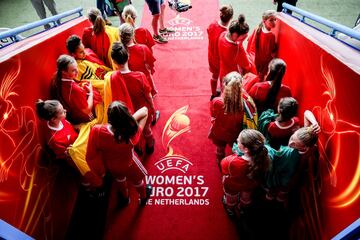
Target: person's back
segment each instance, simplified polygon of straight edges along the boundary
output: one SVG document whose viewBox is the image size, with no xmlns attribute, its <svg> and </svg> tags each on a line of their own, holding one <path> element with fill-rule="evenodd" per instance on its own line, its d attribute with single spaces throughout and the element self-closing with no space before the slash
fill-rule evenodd
<svg viewBox="0 0 360 240">
<path fill-rule="evenodd" d="M 117 142 L 114 138 L 114 133 L 109 129 L 108 125 L 97 125 L 92 128 L 89 138 L 89 141 L 91 144 L 88 149 L 90 156 L 94 151 L 101 155 L 102 160 L 104 165 L 113 173 L 117 173 L 121 172 L 126 169 L 134 163 L 133 158 L 133 154 L 132 150 L 139 140 L 143 129 L 139 129 L 137 133 L 132 137 L 128 143 L 124 141 Z"/>
<path fill-rule="evenodd" d="M 212 100 L 210 104 L 211 104 L 210 109 L 212 118 L 211 122 L 212 124 L 209 133 L 209 138 L 215 142 L 219 141 L 224 142 L 231 144 L 235 141 L 239 134 L 242 129 L 242 125 L 244 116 L 243 112 L 233 114 L 225 113 L 224 110 L 224 104 L 223 97 L 217 97 Z"/>
<path fill-rule="evenodd" d="M 127 88 L 122 75 L 119 71 L 113 71 L 115 72 L 111 72 L 111 75 L 107 74 L 105 77 L 105 81 L 110 83 L 105 85 L 110 86 L 111 92 L 111 98 L 109 103 L 116 100 L 119 101 L 123 102 L 127 107 L 131 113 L 134 112 L 134 108 Z"/>
<path fill-rule="evenodd" d="M 82 37 L 83 42 L 85 47 L 92 49 L 97 55 L 105 64 L 109 68 L 115 69 L 111 57 L 111 47 L 113 43 L 120 40 L 119 33 L 119 29 L 114 27 L 108 26 L 106 25 L 104 20 L 101 16 L 100 10 L 92 8 L 90 9 L 88 14 L 89 20 L 93 23 L 93 27 L 88 27 L 84 29 Z"/>
<path fill-rule="evenodd" d="M 152 53 L 152 48 L 155 44 L 155 42 L 149 30 L 145 28 L 141 27 L 137 27 L 136 29 L 135 27 L 135 37 L 136 43 L 141 44 L 143 44 L 147 46 L 150 50 Z"/>
<path fill-rule="evenodd" d="M 238 71 L 236 72 L 242 73 L 249 70 L 250 64 L 247 58 L 247 54 L 243 46 L 236 42 L 229 41 L 226 37 L 226 32 L 224 32 L 220 35 L 218 44 L 220 64 L 220 70 L 219 74 L 220 82 L 223 77 L 228 73 L 234 71 Z"/>
<path fill-rule="evenodd" d="M 151 92 L 154 97 L 157 93 L 157 90 L 154 82 L 152 74 L 155 72 L 154 68 L 154 64 L 156 60 L 155 58 L 147 46 L 142 44 L 134 44 L 136 45 L 128 46 L 129 56 L 129 60 L 128 62 L 130 70 L 135 71 L 139 71 L 145 74 L 146 77 L 148 82 L 151 87 Z"/>
<path fill-rule="evenodd" d="M 277 122 L 275 121 L 270 123 L 268 127 L 269 136 L 271 139 L 271 146 L 276 149 L 279 149 L 281 145 L 282 146 L 286 146 L 291 135 L 298 129 L 300 125 L 300 121 L 298 117 L 295 117 L 286 123 L 283 123 L 287 126 L 282 126 Z"/>
<path fill-rule="evenodd" d="M 257 107 L 258 111 L 262 112 L 262 111 L 266 110 L 267 103 L 266 102 L 267 97 L 270 91 L 271 86 L 271 82 L 270 81 L 266 81 L 264 82 L 260 82 L 253 85 L 249 92 L 248 92 L 254 101 Z M 269 106 L 273 109 L 275 109 L 278 104 L 281 98 L 287 97 L 291 97 L 291 89 L 287 86 L 283 84 L 281 84 L 281 86 L 276 96 L 275 103 L 271 106 Z"/>
<path fill-rule="evenodd" d="M 221 171 L 223 175 L 229 175 L 223 181 L 224 189 L 228 192 L 251 191 L 255 189 L 255 188 L 261 183 L 249 178 L 248 175 L 250 172 L 250 166 L 249 162 L 242 157 L 235 154 L 226 157 L 222 160 L 220 165 L 221 167 Z"/>
</svg>

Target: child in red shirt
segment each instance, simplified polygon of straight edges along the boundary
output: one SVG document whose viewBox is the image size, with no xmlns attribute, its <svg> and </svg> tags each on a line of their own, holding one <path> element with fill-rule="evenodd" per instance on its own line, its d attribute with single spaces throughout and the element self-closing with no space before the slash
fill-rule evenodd
<svg viewBox="0 0 360 240">
<path fill-rule="evenodd" d="M 268 65 L 271 60 L 275 57 L 277 50 L 277 45 L 275 39 L 275 35 L 271 31 L 276 25 L 276 12 L 273 10 L 268 10 L 263 13 L 262 17 L 262 21 L 259 25 L 257 29 L 254 30 L 248 41 L 247 51 L 255 63 L 257 73 L 262 81 L 266 75 L 268 71 Z"/>
<path fill-rule="evenodd" d="M 220 73 L 219 71 L 220 84 L 222 87 L 222 78 L 230 72 L 235 71 L 243 74 L 247 72 L 254 71 L 252 65 L 250 61 L 247 53 L 243 47 L 243 41 L 246 39 L 249 28 L 248 24 L 245 21 L 245 15 L 240 14 L 238 20 L 231 21 L 228 31 L 221 34 L 218 41 L 218 49 L 220 65 Z"/>
<path fill-rule="evenodd" d="M 73 80 L 76 79 L 78 74 L 77 62 L 73 57 L 66 55 L 61 55 L 57 61 L 57 72 L 52 82 L 52 94 L 54 98 L 59 100 L 68 112 L 70 116 L 70 121 L 74 124 L 85 123 L 102 116 L 96 109 L 97 105 L 102 105 L 102 98 L 100 94 L 97 90 L 92 87 L 91 83 L 86 84 L 82 86 Z"/>
<path fill-rule="evenodd" d="M 219 63 L 218 44 L 218 40 L 221 33 L 227 30 L 228 25 L 233 16 L 233 9 L 231 5 L 223 5 L 220 9 L 220 20 L 214 21 L 208 26 L 207 30 L 209 43 L 208 48 L 208 55 L 209 69 L 212 74 L 212 77 L 210 81 L 212 95 L 210 100 L 220 95 L 220 92 L 217 92 L 217 87 L 219 75 Z"/>
<path fill-rule="evenodd" d="M 136 111 L 145 106 L 148 110 L 148 119 L 145 125 L 143 130 L 144 136 L 146 143 L 146 153 L 149 154 L 153 153 L 154 149 L 155 140 L 152 133 L 151 128 L 151 122 L 155 113 L 153 100 L 151 94 L 151 88 L 148 84 L 147 80 L 145 76 L 142 72 L 130 71 L 128 66 L 128 62 L 129 56 L 127 50 L 121 42 L 117 42 L 113 44 L 112 51 L 112 57 L 115 63 L 118 67 L 118 69 L 121 73 L 129 93 L 135 111 Z"/>
<path fill-rule="evenodd" d="M 231 72 L 224 77 L 224 82 L 225 88 L 222 96 L 214 98 L 210 103 L 211 121 L 211 126 L 209 132 L 208 138 L 210 138 L 216 146 L 216 160 L 218 164 L 225 156 L 225 149 L 227 144 L 231 145 L 235 142 L 238 135 L 244 126 L 244 112 L 247 110 L 243 108 L 249 105 L 254 106 L 253 102 L 248 98 L 247 94 L 242 92 L 242 78 L 240 74 L 236 72 Z"/>
<path fill-rule="evenodd" d="M 259 131 L 251 129 L 243 129 L 237 138 L 238 148 L 245 154 L 239 157 L 236 153 L 225 158 L 221 162 L 221 169 L 223 176 L 223 186 L 224 192 L 223 203 L 227 212 L 231 216 L 235 216 L 235 210 L 247 207 L 252 201 L 251 194 L 265 179 L 266 173 L 269 171 L 271 163 L 267 150 L 264 145 L 265 143 L 265 138 Z"/>
<path fill-rule="evenodd" d="M 130 25 L 134 27 L 135 34 L 134 32 L 135 40 L 135 42 L 139 44 L 143 44 L 147 46 L 150 50 L 152 53 L 152 48 L 155 44 L 155 42 L 151 34 L 148 29 L 141 27 L 135 27 L 135 21 L 138 15 L 136 10 L 134 6 L 132 5 L 126 5 L 122 13 L 122 18 L 124 19 L 125 23 L 129 23 Z"/>
<path fill-rule="evenodd" d="M 154 67 L 154 63 L 156 60 L 151 52 L 147 46 L 142 44 L 138 44 L 134 42 L 134 29 L 129 23 L 125 23 L 120 26 L 120 30 L 121 34 L 120 35 L 121 41 L 128 50 L 129 54 L 129 59 L 128 63 L 130 70 L 143 72 L 146 76 L 149 84 L 151 87 L 151 91 L 153 98 L 157 94 L 157 90 L 153 78 L 153 73 L 155 72 Z"/>
<path fill-rule="evenodd" d="M 292 96 L 290 88 L 287 86 L 282 84 L 282 79 L 285 74 L 286 70 L 286 63 L 282 59 L 276 58 L 269 63 L 269 71 L 266 77 L 266 81 L 257 83 L 252 86 L 248 94 L 253 98 L 257 107 L 259 113 L 261 113 L 265 110 L 270 109 L 277 111 L 276 109 L 281 98 L 286 97 L 290 97 Z"/>
<path fill-rule="evenodd" d="M 69 155 L 69 151 L 72 147 L 72 145 L 76 140 L 78 138 L 78 134 L 73 127 L 69 122 L 65 120 L 66 116 L 66 111 L 58 100 L 49 100 L 43 101 L 39 99 L 36 103 L 36 108 L 37 114 L 41 119 L 46 120 L 46 124 L 41 128 L 42 134 L 47 145 L 54 155 L 56 160 L 65 160 L 73 167 L 77 168 L 83 177 L 83 185 L 88 185 L 97 186 L 101 183 L 101 179 L 91 172 L 89 167 L 84 158 L 73 158 Z"/>
<path fill-rule="evenodd" d="M 128 180 L 132 182 L 139 194 L 140 198 L 140 205 L 145 205 L 151 194 L 151 186 L 146 186 L 144 178 L 148 173 L 134 152 L 134 145 L 136 145 L 140 137 L 143 128 L 147 120 L 147 108 L 143 107 L 131 115 L 126 106 L 116 100 L 110 104 L 107 112 L 109 124 L 101 125 L 97 125 L 92 128 L 89 138 L 87 149 L 86 159 L 91 169 L 99 176 L 103 176 L 108 171 L 116 179 L 116 183 L 121 197 L 127 199 L 129 204 L 129 193 L 127 185 Z"/>
<path fill-rule="evenodd" d="M 289 97 L 285 97 L 280 100 L 277 110 L 279 114 L 275 114 L 271 108 L 267 110 L 262 113 L 259 119 L 259 130 L 265 135 L 268 142 L 273 149 L 278 149 L 282 146 L 287 146 L 291 136 L 296 130 L 300 128 L 300 121 L 297 115 L 298 103 L 295 98 Z"/>
<path fill-rule="evenodd" d="M 88 17 L 93 26 L 85 28 L 82 37 L 83 42 L 84 46 L 93 50 L 97 55 L 105 64 L 108 67 L 114 69 L 114 67 L 111 58 L 111 49 L 112 43 L 119 40 L 119 29 L 111 26 L 107 26 L 104 19 L 103 19 L 99 10 L 95 8 L 91 8 L 88 13 Z"/>
<path fill-rule="evenodd" d="M 67 49 L 70 55 L 76 59 L 78 66 L 78 70 L 79 72 L 76 80 L 80 81 L 84 79 L 91 80 L 103 80 L 106 73 L 112 70 L 104 65 L 104 64 L 91 49 L 85 48 L 79 36 L 73 35 L 67 39 L 66 44 Z"/>
</svg>

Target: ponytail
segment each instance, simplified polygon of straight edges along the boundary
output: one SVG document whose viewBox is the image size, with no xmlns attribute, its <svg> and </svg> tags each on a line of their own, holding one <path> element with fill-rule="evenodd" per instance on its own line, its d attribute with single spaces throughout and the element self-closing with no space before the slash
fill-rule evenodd
<svg viewBox="0 0 360 240">
<path fill-rule="evenodd" d="M 224 77 L 224 81 L 226 84 L 224 88 L 224 112 L 228 114 L 233 114 L 240 113 L 243 111 L 242 92 L 242 81 L 243 79 L 241 75 L 237 72 L 231 72 Z"/>
<path fill-rule="evenodd" d="M 283 60 L 278 58 L 274 58 L 269 64 L 269 73 L 266 79 L 268 81 L 272 81 L 272 85 L 267 95 L 265 102 L 265 109 L 271 108 L 274 109 L 275 102 L 280 89 L 282 84 L 282 80 L 286 70 L 286 64 Z"/>
<path fill-rule="evenodd" d="M 75 63 L 76 61 L 74 58 L 68 55 L 60 55 L 58 59 L 57 60 L 57 70 L 55 75 L 52 81 L 51 86 L 51 94 L 52 98 L 59 100 L 64 103 L 64 102 L 62 99 L 62 95 L 61 91 L 62 87 L 62 73 L 63 71 L 67 71 L 69 64 Z"/>
<path fill-rule="evenodd" d="M 239 35 L 241 35 L 245 34 L 249 32 L 249 27 L 247 23 L 245 21 L 245 16 L 242 14 L 240 14 L 237 20 L 233 20 L 230 24 L 229 29 L 229 34 L 236 33 Z"/>
<path fill-rule="evenodd" d="M 138 130 L 138 123 L 130 113 L 124 103 L 118 101 L 114 101 L 109 105 L 107 113 L 108 117 L 108 121 L 111 126 L 111 128 L 114 132 L 114 136 L 115 140 L 119 143 L 123 142 L 128 143 L 130 142 L 130 138 L 134 136 Z"/>
<path fill-rule="evenodd" d="M 122 15 L 121 15 L 125 22 L 131 24 L 133 26 L 135 26 L 135 20 L 137 17 L 137 12 L 134 6 L 130 4 L 130 5 L 125 6 L 123 10 Z"/>
<path fill-rule="evenodd" d="M 89 8 L 88 17 L 89 21 L 93 24 L 93 31 L 95 35 L 97 35 L 102 32 L 105 31 L 105 25 L 106 25 L 105 21 L 102 16 L 100 10 L 96 8 L 91 8 L 90 10 Z"/>
</svg>

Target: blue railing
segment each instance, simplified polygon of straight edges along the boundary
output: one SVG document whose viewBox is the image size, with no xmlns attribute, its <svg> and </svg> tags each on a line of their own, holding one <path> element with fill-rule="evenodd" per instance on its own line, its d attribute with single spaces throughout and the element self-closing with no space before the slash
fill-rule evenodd
<svg viewBox="0 0 360 240">
<path fill-rule="evenodd" d="M 82 11 L 84 10 L 80 7 L 75 9 L 74 9 L 54 16 L 31 23 L 5 31 L 5 32 L 0 33 L 0 49 L 9 45 L 15 42 L 21 41 L 21 40 L 25 38 L 21 36 L 21 33 L 23 33 L 30 30 L 47 25 L 49 28 L 45 30 L 40 30 L 30 35 L 29 37 L 40 33 L 52 28 L 56 27 L 69 21 L 82 16 Z M 65 18 L 69 17 L 72 16 L 72 18 L 61 21 L 64 17 Z"/>
<path fill-rule="evenodd" d="M 329 35 L 342 42 L 351 47 L 360 51 L 360 48 L 358 47 L 348 43 L 338 38 L 336 34 L 338 32 L 342 33 L 350 37 L 359 41 L 360 41 L 360 32 L 358 32 L 350 28 L 340 24 L 331 21 L 325 18 L 316 15 L 298 8 L 293 6 L 286 3 L 283 3 L 282 5 L 285 13 L 289 10 L 298 14 L 302 17 L 298 17 L 294 15 L 291 15 L 295 18 L 296 18 L 302 22 L 318 30 Z M 306 18 L 307 18 L 327 27 L 331 30 L 327 32 L 311 24 L 306 22 Z"/>
</svg>

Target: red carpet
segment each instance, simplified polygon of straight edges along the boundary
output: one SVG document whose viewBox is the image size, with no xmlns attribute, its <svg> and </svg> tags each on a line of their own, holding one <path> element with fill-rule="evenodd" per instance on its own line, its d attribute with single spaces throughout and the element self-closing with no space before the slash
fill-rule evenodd
<svg viewBox="0 0 360 240">
<path fill-rule="evenodd" d="M 215 161 L 215 146 L 206 138 L 210 123 L 209 106 L 210 88 L 209 81 L 210 77 L 207 60 L 207 36 L 206 29 L 210 22 L 218 17 L 218 2 L 214 0 L 196 0 L 189 11 L 181 14 L 180 18 L 175 18 L 175 12 L 167 8 L 166 17 L 167 25 L 176 29 L 176 33 L 169 37 L 169 44 L 155 45 L 154 54 L 157 59 L 156 66 L 155 80 L 159 93 L 156 99 L 157 108 L 161 111 L 161 118 L 153 129 L 156 141 L 155 151 L 153 155 L 143 161 L 149 172 L 148 182 L 152 182 L 154 187 L 154 195 L 147 206 L 142 208 L 138 206 L 137 195 L 132 187 L 131 204 L 125 208 L 117 209 L 114 202 L 110 204 L 110 211 L 105 235 L 105 239 L 216 239 L 239 239 L 236 229 L 226 214 L 221 203 L 222 190 L 220 173 Z M 143 25 L 151 31 L 151 16 L 145 3 Z"/>
</svg>

